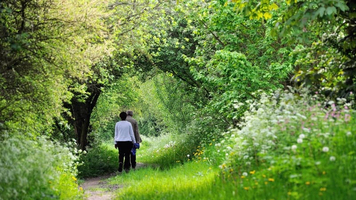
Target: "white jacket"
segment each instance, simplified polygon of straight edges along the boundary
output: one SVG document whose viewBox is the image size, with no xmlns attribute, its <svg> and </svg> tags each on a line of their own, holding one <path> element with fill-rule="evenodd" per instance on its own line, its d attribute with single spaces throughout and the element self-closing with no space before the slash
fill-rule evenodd
<svg viewBox="0 0 356 200">
<path fill-rule="evenodd" d="M 132 141 L 133 143 L 137 143 L 136 142 L 134 135 L 132 126 L 130 122 L 126 121 L 120 121 L 116 123 L 115 128 L 115 132 L 114 141 L 116 145 L 116 142 L 121 142 Z"/>
</svg>

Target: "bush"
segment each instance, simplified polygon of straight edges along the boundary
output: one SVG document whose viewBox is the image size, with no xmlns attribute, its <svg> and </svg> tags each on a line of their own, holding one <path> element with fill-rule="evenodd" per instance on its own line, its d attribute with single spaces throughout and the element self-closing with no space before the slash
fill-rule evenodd
<svg viewBox="0 0 356 200">
<path fill-rule="evenodd" d="M 355 154 L 356 144 L 356 128 L 355 111 L 350 109 L 352 103 L 346 103 L 346 99 L 338 99 L 337 103 L 330 101 L 325 102 L 319 100 L 317 95 L 311 97 L 305 93 L 288 92 L 284 93 L 277 93 L 273 96 L 264 95 L 259 103 L 251 103 L 250 112 L 246 113 L 244 118 L 245 122 L 241 124 L 241 129 L 232 131 L 230 142 L 230 148 L 226 162 L 220 166 L 227 175 L 238 178 L 237 189 L 243 198 L 261 198 L 268 199 L 272 198 L 283 199 L 351 199 L 356 197 L 356 158 Z"/>
<path fill-rule="evenodd" d="M 71 152 L 70 148 L 62 146 L 57 143 L 52 142 L 42 137 L 35 141 L 25 140 L 14 137 L 1 141 L 0 150 L 0 199 L 82 199 L 82 192 L 78 189 L 78 185 L 76 181 L 76 156 Z"/>
<path fill-rule="evenodd" d="M 80 160 L 82 164 L 82 165 L 78 166 L 78 170 L 79 172 L 78 176 L 81 178 L 91 177 L 95 177 L 101 175 L 108 174 L 114 172 L 118 169 L 118 150 L 114 148 L 114 144 L 108 144 L 102 143 L 90 149 L 88 149 L 88 153 L 84 154 L 81 155 Z"/>
</svg>

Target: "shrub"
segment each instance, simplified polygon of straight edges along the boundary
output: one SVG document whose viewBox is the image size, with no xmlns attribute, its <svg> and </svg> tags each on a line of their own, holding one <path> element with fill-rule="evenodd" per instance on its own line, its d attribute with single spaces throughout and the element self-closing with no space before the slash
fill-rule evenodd
<svg viewBox="0 0 356 200">
<path fill-rule="evenodd" d="M 95 177 L 101 175 L 108 174 L 114 172 L 118 169 L 118 150 L 114 148 L 114 144 L 110 144 L 102 143 L 103 144 L 98 144 L 94 147 L 89 149 L 87 153 L 81 155 L 80 160 L 82 164 L 78 167 L 79 174 L 77 175 L 81 178 L 91 177 Z"/>
<path fill-rule="evenodd" d="M 241 125 L 241 129 L 232 130 L 230 142 L 231 146 L 226 162 L 219 166 L 226 172 L 239 180 L 238 187 L 240 194 L 252 198 L 264 196 L 265 199 L 271 198 L 316 199 L 320 198 L 327 199 L 350 199 L 356 196 L 356 169 L 355 165 L 356 161 L 355 151 L 356 147 L 356 128 L 355 111 L 350 109 L 352 102 L 347 103 L 345 99 L 338 99 L 337 103 L 330 101 L 321 101 L 317 94 L 311 97 L 305 92 L 300 93 L 292 92 L 277 92 L 272 96 L 264 95 L 259 102 L 251 104 L 250 111 L 245 114 L 244 121 Z M 249 190 L 253 191 L 248 194 Z"/>
<path fill-rule="evenodd" d="M 52 142 L 42 137 L 35 141 L 20 139 L 15 137 L 11 137 L 1 142 L 0 149 L 0 199 L 80 199 L 82 196 L 82 192 L 78 189 L 78 185 L 76 181 L 76 157 L 72 152 L 69 147 L 64 147 L 57 143 Z"/>
</svg>

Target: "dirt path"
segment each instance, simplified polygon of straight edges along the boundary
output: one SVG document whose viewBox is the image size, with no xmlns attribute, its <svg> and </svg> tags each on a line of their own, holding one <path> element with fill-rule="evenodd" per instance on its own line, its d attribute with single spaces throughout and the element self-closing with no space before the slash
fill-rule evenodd
<svg viewBox="0 0 356 200">
<path fill-rule="evenodd" d="M 114 174 L 108 175 L 106 175 L 98 177 L 86 179 L 81 185 L 84 191 L 85 196 L 87 196 L 87 200 L 111 200 L 113 197 L 113 191 L 119 188 L 119 186 L 112 186 L 107 184 L 107 179 L 111 177 L 116 176 L 115 172 Z"/>
<path fill-rule="evenodd" d="M 111 185 L 107 184 L 107 179 L 111 177 L 113 177 L 117 175 L 117 173 L 113 173 L 113 174 L 106 175 L 93 178 L 89 178 L 84 180 L 84 182 L 80 185 L 83 189 L 87 200 L 110 200 L 114 198 L 114 191 L 120 188 L 124 187 L 124 185 Z M 137 167 L 135 168 L 141 168 L 146 166 L 145 164 L 141 163 L 137 163 Z M 131 172 L 129 173 L 133 173 L 135 172 Z"/>
</svg>

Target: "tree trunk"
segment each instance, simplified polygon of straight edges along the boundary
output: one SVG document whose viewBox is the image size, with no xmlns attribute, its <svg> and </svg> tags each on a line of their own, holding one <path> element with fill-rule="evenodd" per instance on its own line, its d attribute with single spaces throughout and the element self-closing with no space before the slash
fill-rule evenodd
<svg viewBox="0 0 356 200">
<path fill-rule="evenodd" d="M 84 101 L 82 99 L 78 99 L 78 96 L 74 96 L 72 99 L 71 104 L 71 109 L 72 117 L 75 119 L 72 121 L 75 131 L 77 144 L 80 148 L 81 150 L 85 150 L 87 145 L 89 144 L 88 137 L 90 124 L 90 120 L 93 109 L 96 105 L 98 99 L 101 93 L 100 85 L 91 85 L 93 86 L 89 87 L 87 92 L 91 93 L 90 94 Z"/>
</svg>

